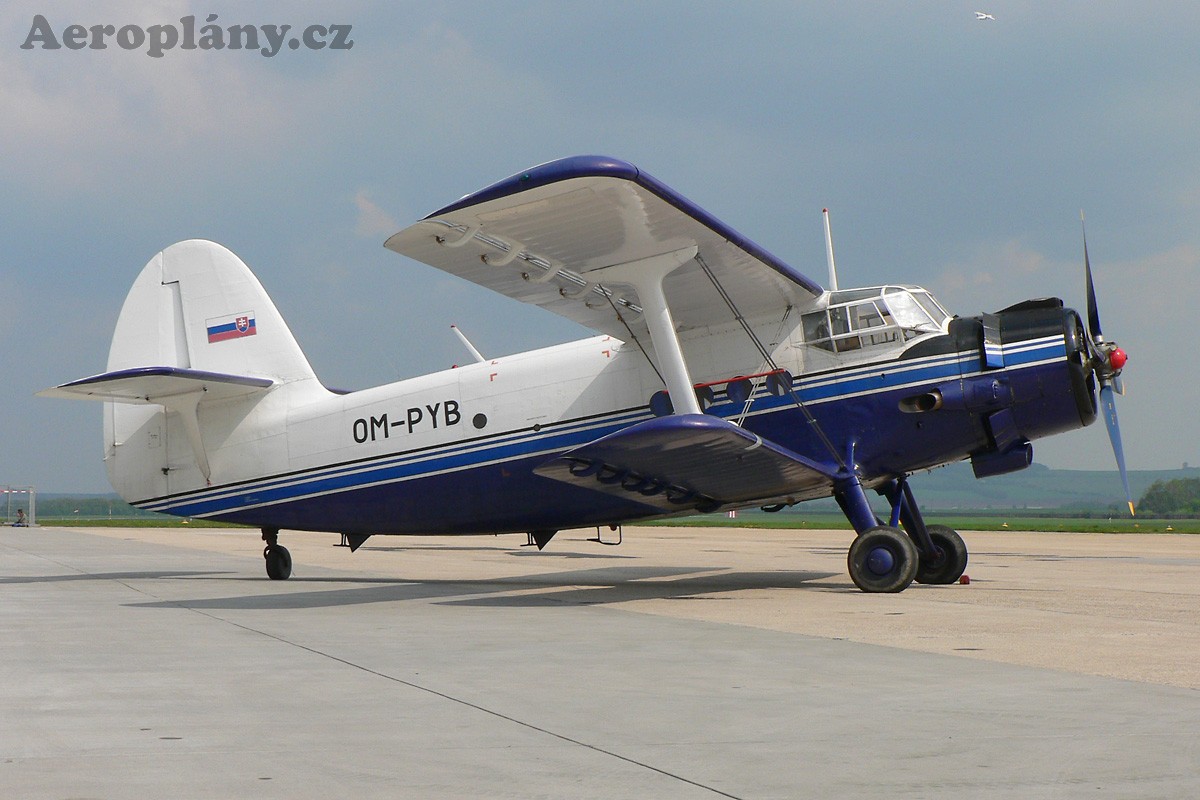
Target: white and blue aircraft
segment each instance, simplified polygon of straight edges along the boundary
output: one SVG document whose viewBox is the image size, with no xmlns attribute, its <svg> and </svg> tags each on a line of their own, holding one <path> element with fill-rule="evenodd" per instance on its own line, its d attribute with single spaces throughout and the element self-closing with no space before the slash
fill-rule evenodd
<svg viewBox="0 0 1200 800">
<path fill-rule="evenodd" d="M 514 298 L 546 308 L 595 330 L 594 337 L 344 394 L 323 386 L 259 281 L 233 253 L 212 241 L 184 240 L 155 255 L 138 277 L 120 311 L 106 372 L 43 391 L 42 395 L 104 401 L 105 468 L 116 491 L 138 508 L 260 527 L 268 576 L 289 578 L 292 558 L 278 540 L 281 529 L 334 531 L 356 549 L 371 535 L 526 533 L 541 548 L 560 530 L 753 507 L 775 510 L 814 498 L 834 496 L 858 534 L 849 549 L 848 574 L 864 592 L 897 592 L 915 581 L 950 584 L 962 576 L 969 554 L 956 531 L 924 522 L 907 479 L 912 473 L 970 458 L 977 478 L 1018 470 L 1031 464 L 1033 439 L 1089 425 L 1102 407 L 1123 478 L 1124 466 L 1113 396 L 1126 354 L 1102 336 L 1085 242 L 1088 323 L 1056 298 L 1033 300 L 974 317 L 953 317 L 927 290 L 906 284 L 837 290 L 830 249 L 831 291 L 814 282 L 638 168 L 616 158 L 581 156 L 541 164 L 448 205 L 388 239 L 386 248 Z M 891 514 L 881 519 L 867 502 L 870 490 L 887 497 Z"/>
</svg>

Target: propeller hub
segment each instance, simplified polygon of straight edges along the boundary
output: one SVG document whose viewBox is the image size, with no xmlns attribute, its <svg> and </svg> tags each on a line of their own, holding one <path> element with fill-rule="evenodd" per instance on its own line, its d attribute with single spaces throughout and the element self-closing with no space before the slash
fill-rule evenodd
<svg viewBox="0 0 1200 800">
<path fill-rule="evenodd" d="M 1122 349 L 1118 347 L 1113 349 L 1109 355 L 1108 361 L 1111 367 L 1115 371 L 1119 371 L 1123 369 L 1128 359 L 1126 352 Z"/>
</svg>

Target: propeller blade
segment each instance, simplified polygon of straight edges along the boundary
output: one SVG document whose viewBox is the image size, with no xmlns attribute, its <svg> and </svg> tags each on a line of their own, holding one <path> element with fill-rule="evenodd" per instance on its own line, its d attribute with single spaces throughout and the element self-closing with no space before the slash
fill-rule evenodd
<svg viewBox="0 0 1200 800">
<path fill-rule="evenodd" d="M 1081 210 L 1081 227 L 1083 231 L 1087 301 L 1088 328 L 1093 340 L 1099 341 L 1103 339 L 1093 279 L 1086 241 L 1086 230 L 1084 226 L 1083 212 Z"/>
<path fill-rule="evenodd" d="M 1121 437 L 1118 423 L 1113 388 L 1110 384 L 1106 383 L 1100 389 L 1101 404 L 1103 411 L 1105 424 L 1107 428 L 1121 478 L 1131 516 L 1135 516 L 1134 505 L 1128 480 Z"/>
<path fill-rule="evenodd" d="M 1118 374 L 1113 377 L 1112 382 L 1113 388 L 1116 394 L 1123 396 L 1125 395 L 1125 391 L 1121 375 Z"/>
</svg>

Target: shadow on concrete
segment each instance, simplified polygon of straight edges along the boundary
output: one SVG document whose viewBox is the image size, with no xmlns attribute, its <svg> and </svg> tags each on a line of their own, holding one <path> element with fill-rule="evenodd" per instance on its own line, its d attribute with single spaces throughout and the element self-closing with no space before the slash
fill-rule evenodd
<svg viewBox="0 0 1200 800">
<path fill-rule="evenodd" d="M 749 590 L 782 589 L 809 589 L 812 582 L 832 577 L 835 573 L 824 573 L 789 571 L 771 572 L 732 572 L 686 577 L 670 580 L 635 581 L 602 585 L 562 587 L 558 590 L 529 594 L 476 597 L 444 601 L 446 605 L 494 607 L 544 607 L 560 605 L 600 605 L 633 601 L 663 599 L 686 601 L 719 601 L 729 599 L 721 594 Z"/>
<path fill-rule="evenodd" d="M 599 552 L 594 553 L 537 551 L 536 549 L 531 548 L 527 550 L 514 551 L 508 554 L 515 557 L 533 557 L 555 559 L 592 559 L 615 560 L 635 559 L 639 556 Z"/>
<path fill-rule="evenodd" d="M 397 553 L 421 551 L 454 552 L 480 552 L 521 557 L 533 556 L 543 558 L 576 559 L 604 559 L 613 560 L 634 559 L 639 556 L 613 553 L 597 552 L 592 553 L 553 551 L 547 550 L 538 551 L 533 547 L 510 550 L 493 546 L 482 547 L 425 545 L 415 546 L 398 545 L 394 546 L 371 546 L 363 545 L 356 553 L 382 552 Z"/>
<path fill-rule="evenodd" d="M 133 580 L 207 577 L 223 576 L 236 574 L 228 571 L 168 571 L 115 572 L 109 573 L 72 573 L 59 575 L 16 576 L 0 577 L 0 585 L 34 584 L 78 581 Z"/>
<path fill-rule="evenodd" d="M 127 604 L 137 608 L 166 608 L 264 610 L 325 608 L 379 603 L 431 600 L 440 604 L 492 607 L 546 607 L 568 605 L 598 605 L 650 599 L 721 599 L 701 596 L 756 589 L 805 589 L 811 582 L 830 577 L 835 573 L 795 572 L 713 572 L 712 567 L 627 567 L 623 566 L 481 580 L 434 580 L 315 578 L 294 577 L 285 583 L 254 579 L 270 592 L 213 598 L 187 599 Z M 323 584 L 357 584 L 353 587 L 318 590 L 308 587 Z"/>
</svg>

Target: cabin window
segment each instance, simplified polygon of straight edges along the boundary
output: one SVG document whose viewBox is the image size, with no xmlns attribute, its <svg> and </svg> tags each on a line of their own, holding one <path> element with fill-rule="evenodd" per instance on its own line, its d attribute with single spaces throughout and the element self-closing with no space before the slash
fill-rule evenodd
<svg viewBox="0 0 1200 800">
<path fill-rule="evenodd" d="M 868 288 L 864 289 L 855 289 L 838 291 L 831 294 L 829 301 L 830 306 L 834 306 L 877 297 L 880 293 L 879 288 Z"/>
<path fill-rule="evenodd" d="M 834 307 L 829 309 L 831 325 L 831 332 L 835 338 L 841 335 L 848 334 L 850 331 L 849 313 L 847 307 Z"/>
<path fill-rule="evenodd" d="M 802 320 L 805 340 L 809 345 L 832 351 L 833 347 L 830 337 L 830 330 L 828 314 L 825 310 L 803 314 Z"/>
<path fill-rule="evenodd" d="M 891 315 L 882 303 L 873 302 L 863 304 L 855 307 L 856 314 L 855 329 L 864 331 L 860 337 L 863 346 L 867 347 L 899 341 L 899 333 Z"/>
<path fill-rule="evenodd" d="M 884 322 L 883 316 L 873 301 L 854 305 L 849 308 L 853 330 L 859 330 L 882 326 Z"/>
<path fill-rule="evenodd" d="M 889 286 L 831 292 L 827 309 L 803 314 L 802 323 L 806 344 L 839 353 L 895 343 L 917 337 L 923 333 L 941 331 L 950 316 L 931 295 L 918 287 Z"/>
<path fill-rule="evenodd" d="M 839 352 L 860 349 L 862 345 L 859 335 L 848 335 L 853 330 L 858 330 L 858 312 L 862 305 L 835 307 L 830 309 L 830 315 L 834 337 L 835 349 Z"/>
</svg>

